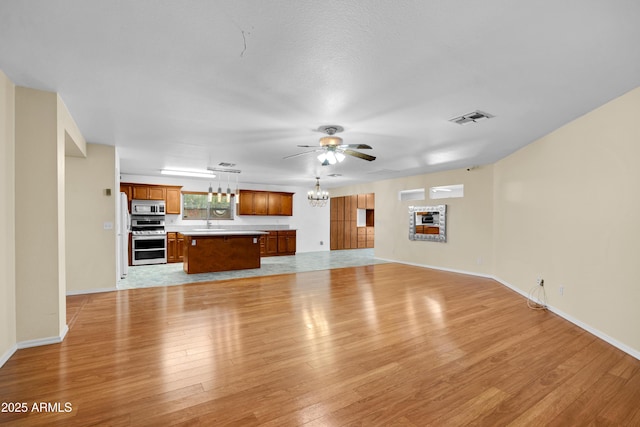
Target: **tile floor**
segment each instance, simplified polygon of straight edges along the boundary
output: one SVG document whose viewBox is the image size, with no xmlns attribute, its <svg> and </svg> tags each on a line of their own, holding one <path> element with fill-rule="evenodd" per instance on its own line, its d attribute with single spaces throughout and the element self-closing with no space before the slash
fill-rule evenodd
<svg viewBox="0 0 640 427">
<path fill-rule="evenodd" d="M 387 262 L 374 258 L 374 249 L 357 249 L 355 250 L 346 250 L 300 253 L 293 256 L 267 257 L 261 258 L 261 268 L 223 272 L 196 274 L 186 274 L 183 270 L 183 263 L 178 263 L 129 267 L 127 278 L 119 280 L 117 285 L 118 289 L 127 289 L 176 285 L 199 282 L 220 280 L 310 271 L 376 264 Z"/>
</svg>

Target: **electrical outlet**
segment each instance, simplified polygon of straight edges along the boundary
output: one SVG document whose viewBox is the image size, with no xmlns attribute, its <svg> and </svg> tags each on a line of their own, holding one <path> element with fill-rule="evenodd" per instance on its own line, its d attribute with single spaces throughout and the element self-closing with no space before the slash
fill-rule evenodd
<svg viewBox="0 0 640 427">
<path fill-rule="evenodd" d="M 539 286 L 544 286 L 544 280 L 540 277 L 539 276 L 536 280 L 536 284 Z"/>
<path fill-rule="evenodd" d="M 559 289 L 559 295 L 562 296 L 563 296 L 564 292 L 564 286 L 560 286 Z"/>
</svg>

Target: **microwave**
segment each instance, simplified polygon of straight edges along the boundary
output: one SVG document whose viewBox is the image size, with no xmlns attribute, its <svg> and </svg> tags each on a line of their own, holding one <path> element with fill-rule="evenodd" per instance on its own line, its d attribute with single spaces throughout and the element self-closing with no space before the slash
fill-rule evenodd
<svg viewBox="0 0 640 427">
<path fill-rule="evenodd" d="M 131 200 L 131 215 L 165 215 L 165 201 L 159 200 Z"/>
</svg>

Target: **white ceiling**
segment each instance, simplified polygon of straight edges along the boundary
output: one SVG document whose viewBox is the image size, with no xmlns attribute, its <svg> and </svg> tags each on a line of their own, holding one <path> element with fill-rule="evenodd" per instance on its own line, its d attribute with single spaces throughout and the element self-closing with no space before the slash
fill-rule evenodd
<svg viewBox="0 0 640 427">
<path fill-rule="evenodd" d="M 640 2 L 636 0 L 446 1 L 337 1 L 231 1 L 3 0 L 0 4 L 0 68 L 18 85 L 59 92 L 88 142 L 118 146 L 122 173 L 157 175 L 160 168 L 202 169 L 231 161 L 242 171 L 240 181 L 279 185 L 313 185 L 315 175 L 343 174 L 341 178 L 322 178 L 326 187 L 492 163 L 581 115 L 640 85 Z M 321 135 L 315 129 L 328 123 L 344 126 L 344 142 L 370 144 L 374 150 L 363 151 L 378 158 L 372 162 L 350 157 L 337 166 L 321 167 L 313 154 L 282 160 L 286 156 L 304 151 L 298 144 L 315 145 Z M 477 109 L 495 115 L 493 119 L 464 127 L 447 120 Z"/>
</svg>

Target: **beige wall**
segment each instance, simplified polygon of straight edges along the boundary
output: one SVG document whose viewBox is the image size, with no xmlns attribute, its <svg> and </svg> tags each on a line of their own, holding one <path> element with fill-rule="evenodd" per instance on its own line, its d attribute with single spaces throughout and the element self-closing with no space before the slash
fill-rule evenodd
<svg viewBox="0 0 640 427">
<path fill-rule="evenodd" d="M 374 192 L 376 196 L 375 203 L 375 257 L 402 262 L 490 276 L 492 272 L 493 199 L 492 188 L 493 166 L 487 166 L 468 171 L 463 169 L 375 182 L 331 190 L 331 197 L 343 195 Z M 440 204 L 447 204 L 447 243 L 420 241 L 412 241 L 408 239 L 409 223 L 408 206 L 431 206 Z M 434 200 L 428 199 L 429 187 L 454 184 L 464 184 L 464 198 L 459 198 Z M 418 201 L 399 201 L 398 191 L 425 188 L 426 200 Z"/>
<path fill-rule="evenodd" d="M 15 232 L 17 236 L 15 246 L 16 296 L 16 335 L 20 347 L 59 341 L 66 333 L 66 327 L 65 190 L 65 152 L 69 151 L 80 156 L 86 145 L 58 94 L 17 86 L 15 95 Z"/>
<path fill-rule="evenodd" d="M 636 164 L 640 158 L 640 87 L 578 119 L 495 164 L 495 276 L 524 292 L 528 292 L 539 275 L 544 279 L 549 304 L 570 317 L 630 347 L 640 354 L 640 264 L 637 259 L 640 252 L 640 191 L 640 167 Z M 564 287 L 564 295 L 560 296 L 559 287 Z"/>
<path fill-rule="evenodd" d="M 15 154 L 15 87 L 4 73 L 0 70 L 0 366 L 12 353 L 16 345 L 16 307 L 15 292 L 16 288 L 14 247 L 15 243 L 15 214 L 14 210 L 15 196 L 14 158 Z"/>
<path fill-rule="evenodd" d="M 116 185 L 115 167 L 116 163 L 115 147 L 96 144 L 86 144 L 87 158 L 66 157 L 66 266 L 67 282 L 66 293 L 81 292 L 116 289 L 116 205 L 119 189 Z M 109 223 L 114 227 L 108 230 L 104 229 L 104 223 Z M 111 196 L 104 195 L 106 188 L 111 190 Z"/>
<path fill-rule="evenodd" d="M 637 216 L 640 211 L 640 168 L 635 164 L 640 157 L 640 121 L 636 119 L 640 106 L 640 87 L 542 138 L 497 163 L 469 171 L 459 170 L 374 182 L 330 190 L 332 196 L 374 192 L 376 196 L 375 215 L 375 256 L 389 260 L 491 276 L 526 295 L 535 286 L 537 277 L 543 278 L 550 309 L 638 357 L 640 353 L 640 313 L 637 304 L 640 300 L 640 223 Z M 433 205 L 447 203 L 448 239 L 447 244 L 408 241 L 408 205 Z M 464 198 L 407 202 L 398 202 L 398 191 L 449 184 L 464 184 Z"/>
<path fill-rule="evenodd" d="M 16 216 L 16 262 L 17 338 L 19 342 L 61 335 L 60 324 L 65 312 L 60 310 L 59 289 L 60 285 L 59 221 L 59 195 L 58 179 L 57 98 L 56 94 L 20 87 L 16 87 Z"/>
</svg>

